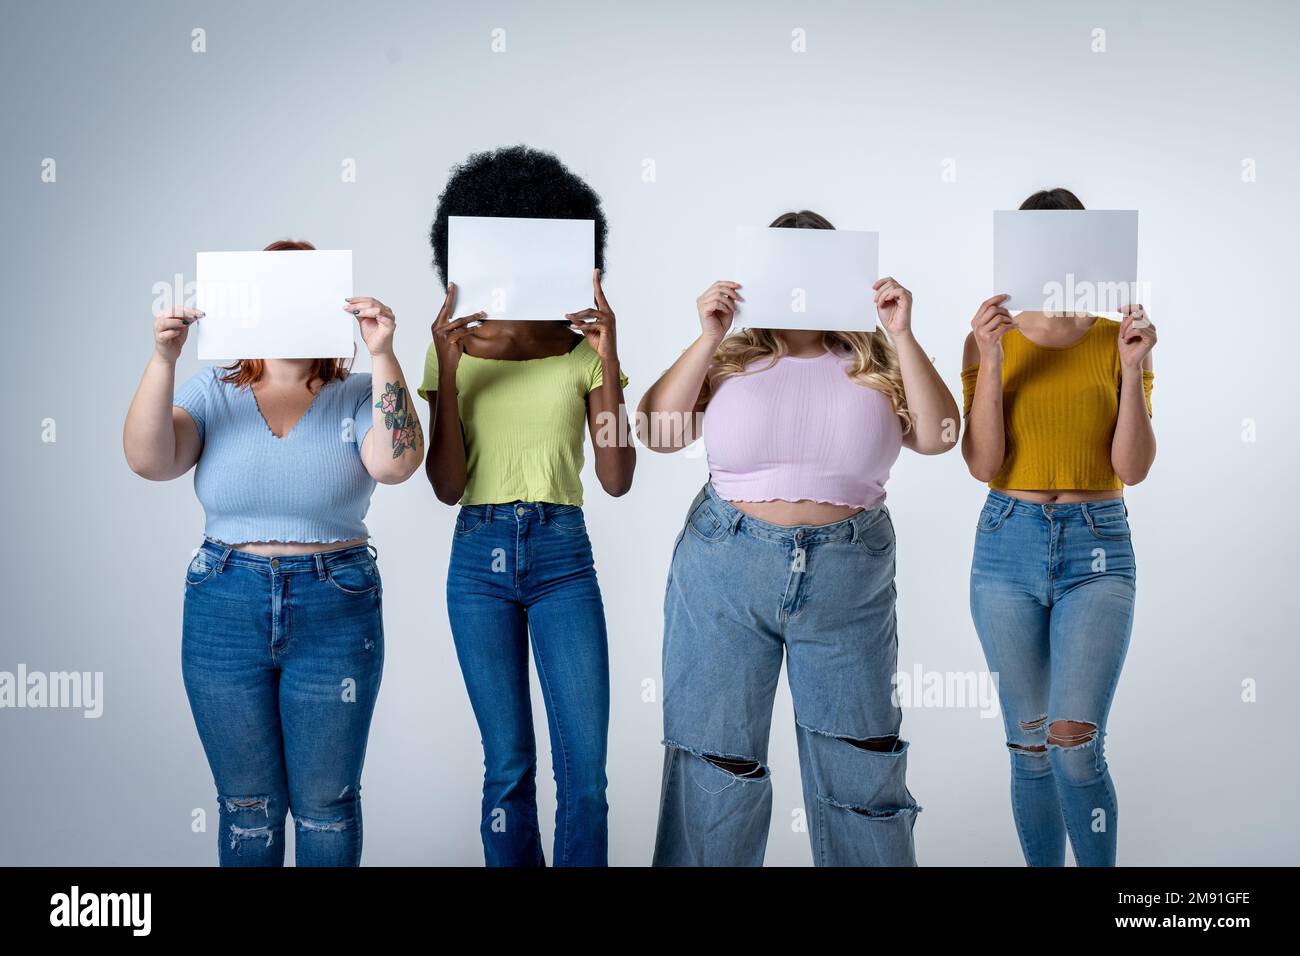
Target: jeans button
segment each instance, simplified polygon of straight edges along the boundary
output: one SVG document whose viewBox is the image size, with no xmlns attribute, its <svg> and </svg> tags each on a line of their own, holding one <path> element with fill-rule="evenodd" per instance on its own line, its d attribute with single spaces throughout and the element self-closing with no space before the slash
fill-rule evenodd
<svg viewBox="0 0 1300 956">
<path fill-rule="evenodd" d="M 276 559 L 273 558 L 270 563 L 271 568 L 276 569 L 280 566 L 280 562 Z"/>
<path fill-rule="evenodd" d="M 525 515 L 526 509 L 519 505 L 516 509 L 516 514 L 521 517 Z"/>
</svg>

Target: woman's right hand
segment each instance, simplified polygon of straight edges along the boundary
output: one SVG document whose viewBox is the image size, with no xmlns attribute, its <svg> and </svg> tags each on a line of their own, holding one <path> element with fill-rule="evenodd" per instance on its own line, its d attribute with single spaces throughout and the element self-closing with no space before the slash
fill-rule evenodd
<svg viewBox="0 0 1300 956">
<path fill-rule="evenodd" d="M 731 281 L 719 280 L 711 285 L 697 300 L 697 308 L 700 320 L 702 336 L 715 342 L 720 341 L 730 329 L 735 315 L 737 302 L 743 301 L 743 297 L 739 295 L 740 284 Z"/>
<path fill-rule="evenodd" d="M 982 303 L 971 323 L 972 332 L 980 354 L 981 360 L 1000 359 L 1002 355 L 1002 337 L 1011 330 L 1018 327 L 1003 304 L 1009 298 L 1009 294 L 998 294 L 987 299 Z"/>
<path fill-rule="evenodd" d="M 431 328 L 432 335 L 440 369 L 450 370 L 456 368 L 463 353 L 462 339 L 473 335 L 475 330 L 486 320 L 486 311 L 454 319 L 451 318 L 457 295 L 457 286 L 451 281 L 442 306 Z"/>
<path fill-rule="evenodd" d="M 155 348 L 158 355 L 165 361 L 174 364 L 177 360 L 187 339 L 190 326 L 203 317 L 204 313 L 195 309 L 175 306 L 169 310 L 155 314 L 154 330 Z"/>
</svg>

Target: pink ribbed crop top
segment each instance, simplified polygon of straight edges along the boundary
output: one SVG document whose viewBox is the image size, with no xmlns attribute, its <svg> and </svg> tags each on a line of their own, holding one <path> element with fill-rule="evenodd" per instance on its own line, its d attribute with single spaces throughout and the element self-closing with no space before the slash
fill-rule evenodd
<svg viewBox="0 0 1300 956">
<path fill-rule="evenodd" d="M 720 498 L 733 501 L 806 500 L 873 509 L 885 500 L 884 486 L 901 449 L 902 424 L 885 394 L 856 383 L 846 375 L 844 359 L 829 352 L 813 358 L 782 357 L 773 367 L 724 379 L 706 407 L 702 429 L 713 485 Z M 764 358 L 749 367 L 762 368 L 769 360 Z"/>
</svg>

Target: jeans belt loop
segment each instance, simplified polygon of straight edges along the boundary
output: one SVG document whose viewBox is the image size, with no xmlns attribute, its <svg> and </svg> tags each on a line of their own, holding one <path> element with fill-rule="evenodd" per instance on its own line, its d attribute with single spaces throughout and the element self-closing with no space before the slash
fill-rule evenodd
<svg viewBox="0 0 1300 956">
<path fill-rule="evenodd" d="M 547 520 L 546 504 L 543 502 L 537 502 L 536 505 L 539 521 L 542 525 L 546 524 Z"/>
<path fill-rule="evenodd" d="M 324 581 L 327 579 L 327 575 L 323 552 L 317 552 L 314 556 L 319 580 Z"/>
<path fill-rule="evenodd" d="M 233 552 L 233 548 L 226 546 L 218 560 L 217 569 L 218 574 L 222 573 L 229 557 Z"/>
</svg>

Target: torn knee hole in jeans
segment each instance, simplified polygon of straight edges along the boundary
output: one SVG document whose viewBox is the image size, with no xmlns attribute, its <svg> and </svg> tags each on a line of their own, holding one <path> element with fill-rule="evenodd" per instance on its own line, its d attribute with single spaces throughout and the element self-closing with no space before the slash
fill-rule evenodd
<svg viewBox="0 0 1300 956">
<path fill-rule="evenodd" d="M 222 797 L 225 810 L 229 813 L 236 813 L 242 811 L 250 811 L 259 812 L 269 818 L 269 796 L 259 796 L 255 797 Z"/>
<path fill-rule="evenodd" d="M 858 739 L 843 737 L 836 738 L 861 750 L 883 753 L 894 753 L 903 748 L 900 739 L 897 735 L 887 735 Z"/>
<path fill-rule="evenodd" d="M 321 821 L 295 817 L 294 821 L 298 830 L 309 832 L 340 832 L 351 828 L 353 821 L 349 819 L 342 819 L 330 821 Z"/>
<path fill-rule="evenodd" d="M 872 807 L 849 804 L 837 801 L 826 796 L 818 795 L 817 799 L 829 806 L 853 813 L 864 818 L 879 820 L 888 820 L 912 816 L 920 812 L 922 808 L 916 804 L 900 807 Z"/>
<path fill-rule="evenodd" d="M 701 758 L 714 766 L 738 778 L 759 779 L 766 775 L 766 770 L 758 761 L 746 760 L 702 753 Z"/>
<path fill-rule="evenodd" d="M 232 824 L 230 828 L 230 847 L 235 850 L 244 841 L 263 840 L 267 848 L 273 846 L 275 830 L 269 826 L 250 828 L 240 827 Z"/>
<path fill-rule="evenodd" d="M 1022 730 L 1036 736 L 1042 733 L 1048 719 L 1047 714 L 1033 720 L 1027 721 L 1019 721 L 1019 725 Z M 1024 744 L 1008 741 L 1006 745 L 1012 751 L 1035 754 L 1045 754 L 1047 749 L 1046 744 Z"/>
<path fill-rule="evenodd" d="M 1066 720 L 1053 720 L 1049 726 L 1047 740 L 1048 744 L 1067 749 L 1082 746 L 1091 742 L 1095 739 L 1098 729 L 1097 725 L 1089 722 Z"/>
</svg>

